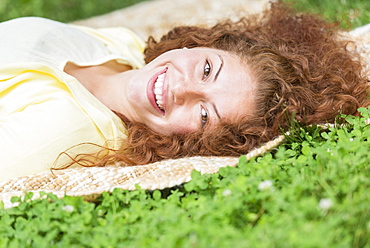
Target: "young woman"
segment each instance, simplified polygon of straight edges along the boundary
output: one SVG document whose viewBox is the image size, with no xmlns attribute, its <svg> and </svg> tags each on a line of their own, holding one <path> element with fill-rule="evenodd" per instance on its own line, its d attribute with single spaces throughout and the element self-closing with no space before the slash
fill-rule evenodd
<svg viewBox="0 0 370 248">
<path fill-rule="evenodd" d="M 0 24 L 0 141 L 0 180 L 47 170 L 51 168 L 65 168 L 72 165 L 101 166 L 114 161 L 123 161 L 129 164 L 142 164 L 168 158 L 197 155 L 209 155 L 238 156 L 279 134 L 281 129 L 287 128 L 293 116 L 303 124 L 332 122 L 339 113 L 356 114 L 359 106 L 368 106 L 368 79 L 364 76 L 360 55 L 345 48 L 349 43 L 337 33 L 337 28 L 311 15 L 298 15 L 288 8 L 275 3 L 257 22 L 255 17 L 243 18 L 237 22 L 227 21 L 210 28 L 194 27 L 177 27 L 157 41 L 150 37 L 145 49 L 142 41 L 130 31 L 122 28 L 96 30 L 64 24 L 40 18 L 22 18 Z"/>
</svg>

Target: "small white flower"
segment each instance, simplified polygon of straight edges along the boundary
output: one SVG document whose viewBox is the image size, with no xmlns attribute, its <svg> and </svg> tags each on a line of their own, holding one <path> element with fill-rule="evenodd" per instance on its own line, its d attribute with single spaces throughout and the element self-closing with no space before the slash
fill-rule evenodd
<svg viewBox="0 0 370 248">
<path fill-rule="evenodd" d="M 266 181 L 263 181 L 259 184 L 258 189 L 262 191 L 263 190 L 273 189 L 272 185 L 273 185 L 272 181 L 268 180 L 264 180 Z"/>
<path fill-rule="evenodd" d="M 352 141 L 355 139 L 351 138 L 349 140 L 350 142 L 354 142 Z"/>
<path fill-rule="evenodd" d="M 327 152 L 331 152 L 331 149 L 329 148 L 328 147 Z"/>
<path fill-rule="evenodd" d="M 97 213 L 98 216 L 101 217 L 104 215 L 104 211 L 100 209 L 99 209 Z"/>
<path fill-rule="evenodd" d="M 224 197 L 228 196 L 232 194 L 232 191 L 228 189 L 224 190 L 222 194 Z"/>
<path fill-rule="evenodd" d="M 318 206 L 319 208 L 323 210 L 327 210 L 331 208 L 333 204 L 332 200 L 327 198 L 322 198 L 319 203 Z"/>
<path fill-rule="evenodd" d="M 66 205 L 62 207 L 62 210 L 66 212 L 70 213 L 74 211 L 74 207 L 70 205 Z"/>
</svg>

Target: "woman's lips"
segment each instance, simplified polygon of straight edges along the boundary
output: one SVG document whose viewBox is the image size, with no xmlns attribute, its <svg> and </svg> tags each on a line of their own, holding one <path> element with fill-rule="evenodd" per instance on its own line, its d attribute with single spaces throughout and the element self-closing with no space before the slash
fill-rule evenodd
<svg viewBox="0 0 370 248">
<path fill-rule="evenodd" d="M 165 115 L 165 111 L 164 111 L 160 109 L 157 104 L 154 92 L 154 85 L 157 80 L 158 76 L 162 74 L 166 73 L 168 68 L 166 68 L 164 69 L 152 76 L 148 83 L 147 88 L 147 96 L 149 101 L 153 107 L 155 109 L 163 116 Z M 165 85 L 165 77 L 164 80 L 162 89 L 162 93 L 163 109 L 165 110 L 166 108 L 166 95 L 167 91 Z"/>
</svg>

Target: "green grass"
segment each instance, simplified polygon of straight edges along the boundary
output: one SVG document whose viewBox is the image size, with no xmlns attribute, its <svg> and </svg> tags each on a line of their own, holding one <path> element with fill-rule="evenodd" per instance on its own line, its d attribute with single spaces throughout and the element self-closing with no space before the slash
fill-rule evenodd
<svg viewBox="0 0 370 248">
<path fill-rule="evenodd" d="M 40 16 L 64 22 L 68 22 L 93 16 L 100 15 L 118 9 L 126 7 L 146 0 L 58 0 L 0 0 L 0 21 L 2 21 L 23 16 Z M 343 28 L 352 28 L 370 23 L 370 1 L 366 0 L 282 0 L 286 2 L 295 2 L 295 7 L 299 10 L 322 14 L 328 21 L 341 21 Z"/>
<path fill-rule="evenodd" d="M 93 16 L 104 14 L 114 10 L 122 8 L 141 2 L 146 0 L 0 0 L 0 21 L 11 19 L 24 16 L 35 16 L 44 17 L 64 22 L 70 22 L 75 20 L 87 18 Z"/>
<path fill-rule="evenodd" d="M 192 175 L 193 180 L 183 186 L 168 190 L 148 192 L 142 190 L 128 191 L 116 189 L 112 194 L 105 193 L 96 203 L 85 202 L 79 197 L 66 197 L 61 200 L 50 194 L 48 199 L 31 201 L 23 200 L 19 206 L 8 210 L 0 209 L 0 247 L 83 247 L 326 247 L 370 247 L 370 165 L 370 126 L 364 125 L 364 120 L 370 117 L 370 110 L 362 109 L 364 117 L 346 117 L 346 125 L 325 130 L 318 127 L 302 128 L 297 127 L 285 145 L 281 145 L 277 150 L 262 157 L 248 161 L 242 156 L 237 168 L 230 167 L 221 169 L 219 173 L 211 175 L 201 175 L 195 171 Z M 13 201 L 20 201 L 17 197 Z"/>
<path fill-rule="evenodd" d="M 128 191 L 116 190 L 111 194 L 105 193 L 95 202 L 86 202 L 80 197 L 67 197 L 60 199 L 48 194 L 48 198 L 32 201 L 23 200 L 18 207 L 6 210 L 0 207 L 0 247 L 186 247 L 366 247 L 370 247 L 370 140 L 370 127 L 363 124 L 364 120 L 369 118 L 369 110 L 362 109 L 364 118 L 346 117 L 347 126 L 342 127 L 338 126 L 325 131 L 317 127 L 304 128 L 297 127 L 286 144 L 265 156 L 247 161 L 241 156 L 238 168 L 222 168 L 218 174 L 204 175 L 194 172 L 192 181 L 180 187 L 159 191 L 149 192 L 142 190 Z M 103 5 L 107 2 L 112 3 L 116 1 L 79 1 L 89 7 L 71 8 L 78 1 L 3 0 L 0 4 L 3 19 L 26 15 L 39 15 L 63 21 L 70 21 L 102 13 Z M 338 1 L 329 0 L 313 1 L 299 0 L 296 7 L 313 12 L 322 13 L 330 20 L 346 19 L 352 11 L 360 13 L 358 17 L 344 24 L 356 26 L 369 22 L 369 1 Z M 36 7 L 43 5 L 41 12 Z M 17 202 L 21 199 L 13 198 Z"/>
<path fill-rule="evenodd" d="M 325 19 L 331 22 L 340 22 L 343 28 L 350 29 L 370 23 L 370 1 L 366 0 L 282 0 L 286 2 L 294 3 L 294 7 L 300 11 L 310 12 L 323 15 Z"/>
</svg>

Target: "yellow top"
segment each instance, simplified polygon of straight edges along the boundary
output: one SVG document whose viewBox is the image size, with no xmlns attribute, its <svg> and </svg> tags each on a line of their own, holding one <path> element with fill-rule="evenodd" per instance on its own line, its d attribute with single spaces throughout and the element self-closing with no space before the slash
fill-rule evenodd
<svg viewBox="0 0 370 248">
<path fill-rule="evenodd" d="M 112 60 L 138 68 L 144 65 L 143 56 L 144 42 L 129 30 L 124 28 L 108 28 L 96 30 L 84 27 L 74 26 L 40 18 L 28 17 L 5 22 L 0 24 L 0 175 L 0 181 L 13 177 L 22 176 L 49 170 L 53 166 L 58 156 L 65 151 L 72 156 L 83 153 L 89 154 L 101 150 L 98 146 L 91 145 L 91 143 L 112 148 L 119 148 L 126 137 L 126 130 L 124 125 L 118 117 L 97 99 L 81 84 L 73 77 L 63 72 L 64 67 L 68 61 L 84 66 L 101 64 Z M 57 162 L 56 166 L 65 164 L 69 159 L 63 155 Z"/>
</svg>

